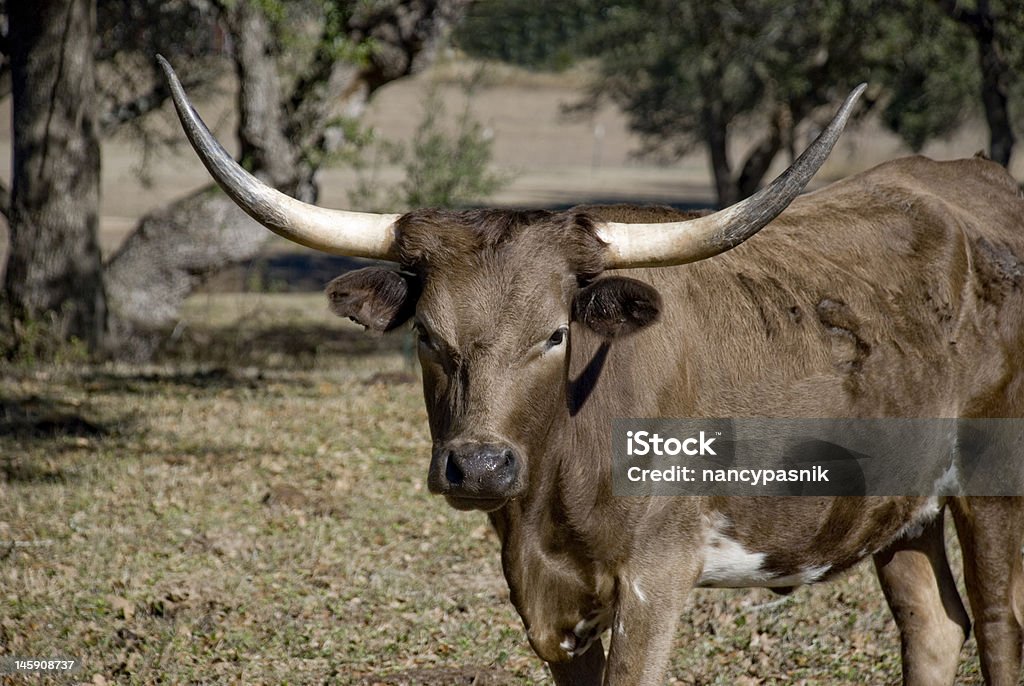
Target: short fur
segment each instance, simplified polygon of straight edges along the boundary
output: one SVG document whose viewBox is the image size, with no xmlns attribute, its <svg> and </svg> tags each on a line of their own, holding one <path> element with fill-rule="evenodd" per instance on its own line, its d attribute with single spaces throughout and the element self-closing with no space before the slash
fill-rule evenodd
<svg viewBox="0 0 1024 686">
<path fill-rule="evenodd" d="M 682 214 L 667 208 L 579 208 L 566 212 L 411 212 L 397 223 L 402 264 L 420 279 L 415 318 L 437 344 L 419 349 L 436 466 L 447 445 L 495 442 L 514 447 L 523 462 L 522 491 L 485 506 L 501 540 L 504 574 L 534 650 L 550 664 L 557 684 L 661 684 L 687 590 L 701 581 L 711 538 L 764 560 L 760 572 L 774 579 L 824 579 L 872 556 L 901 633 L 905 684 L 952 684 L 969 621 L 948 569 L 942 541 L 942 511 L 949 506 L 964 550 L 967 593 L 976 617 L 983 674 L 989 684 L 1016 685 L 1021 665 L 1024 582 L 1020 552 L 1024 537 L 1024 498 L 681 498 L 626 499 L 611 496 L 610 421 L 617 417 L 1024 417 L 1024 202 L 1014 181 L 998 166 L 980 159 L 938 163 L 916 156 L 880 166 L 798 199 L 760 234 L 730 252 L 693 265 L 619 272 L 639 286 L 597 292 L 625 281 L 603 282 L 603 247 L 593 227 L 602 220 L 644 222 L 677 220 Z M 566 346 L 544 343 L 575 314 Z M 607 660 L 596 636 L 611 629 Z M 661 293 L 657 308 L 647 289 Z M 635 311 L 623 302 L 647 302 Z"/>
</svg>

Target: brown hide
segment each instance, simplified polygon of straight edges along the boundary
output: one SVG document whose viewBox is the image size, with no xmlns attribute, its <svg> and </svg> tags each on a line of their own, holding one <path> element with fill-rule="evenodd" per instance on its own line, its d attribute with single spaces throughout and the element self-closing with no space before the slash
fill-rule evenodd
<svg viewBox="0 0 1024 686">
<path fill-rule="evenodd" d="M 426 399 L 435 445 L 457 436 L 507 440 L 525 455 L 527 489 L 490 516 L 503 541 L 503 564 L 514 601 L 538 655 L 553 662 L 569 658 L 624 611 L 624 595 L 671 609 L 676 597 L 658 585 L 668 567 L 679 585 L 695 584 L 701 575 L 700 552 L 713 522 L 746 551 L 764 555 L 763 572 L 779 578 L 819 568 L 833 574 L 886 547 L 939 511 L 914 498 L 673 498 L 627 499 L 611 495 L 610 421 L 617 417 L 1020 417 L 1024 411 L 1024 200 L 1012 179 L 997 165 L 978 159 L 939 163 L 917 157 L 892 162 L 799 198 L 760 234 L 726 254 L 693 265 L 614 272 L 652 285 L 662 296 L 660 320 L 628 337 L 608 340 L 574 321 L 565 357 L 542 361 L 534 346 L 571 315 L 574 293 L 601 274 L 600 245 L 592 231 L 593 221 L 646 222 L 677 220 L 681 214 L 667 208 L 580 208 L 564 213 L 412 212 L 400 220 L 398 238 L 405 265 L 424 279 L 416 315 L 446 347 L 444 356 L 421 353 Z"/>
</svg>

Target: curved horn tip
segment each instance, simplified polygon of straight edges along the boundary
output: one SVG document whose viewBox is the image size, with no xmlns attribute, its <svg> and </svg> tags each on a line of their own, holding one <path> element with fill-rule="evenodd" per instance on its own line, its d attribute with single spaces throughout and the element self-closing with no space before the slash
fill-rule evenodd
<svg viewBox="0 0 1024 686">
<path fill-rule="evenodd" d="M 376 259 L 392 260 L 396 258 L 394 251 L 394 224 L 399 215 L 367 213 L 325 209 L 299 201 L 269 186 L 241 167 L 216 139 L 190 103 L 179 79 L 168 61 L 159 53 L 156 58 L 165 75 L 180 123 L 193 148 L 213 178 L 237 205 L 257 221 L 288 240 L 322 251 Z"/>
<path fill-rule="evenodd" d="M 852 106 L 857 101 L 867 88 L 868 84 L 867 82 L 862 82 L 851 91 L 844 102 L 844 106 Z"/>
<path fill-rule="evenodd" d="M 177 80 L 177 75 L 170 63 L 161 53 L 155 53 L 155 59 L 168 80 Z"/>
<path fill-rule="evenodd" d="M 828 125 L 790 167 L 764 188 L 748 198 L 713 214 L 685 221 L 648 224 L 626 224 L 607 222 L 599 226 L 600 237 L 608 246 L 607 268 L 654 267 L 676 265 L 708 258 L 730 249 L 745 241 L 778 216 L 805 187 L 827 158 L 844 129 L 856 102 L 868 85 L 864 82 L 855 87 L 847 96 Z"/>
</svg>

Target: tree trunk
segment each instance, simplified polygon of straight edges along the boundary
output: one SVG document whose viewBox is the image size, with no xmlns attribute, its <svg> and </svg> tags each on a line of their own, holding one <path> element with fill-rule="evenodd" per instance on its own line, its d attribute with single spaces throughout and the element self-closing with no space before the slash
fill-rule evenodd
<svg viewBox="0 0 1024 686">
<path fill-rule="evenodd" d="M 256 257 L 270 234 L 211 183 L 197 192 L 145 215 L 108 262 L 105 273 L 111 311 L 109 351 L 115 356 L 140 361 L 151 357 L 165 332 L 176 324 L 179 310 L 187 296 L 212 273 Z M 268 184 L 308 202 L 313 181 L 313 169 L 299 163 L 299 151 L 283 137 L 282 97 L 276 64 L 272 55 L 273 35 L 265 16 L 249 2 L 234 4 L 225 18 L 235 44 L 235 62 L 239 83 L 239 121 L 237 130 L 243 163 Z"/>
<path fill-rule="evenodd" d="M 243 163 L 257 176 L 286 193 L 308 202 L 316 200 L 316 175 L 321 161 L 344 144 L 345 138 L 337 114 L 358 115 L 376 88 L 428 65 L 444 37 L 469 4 L 469 0 L 405 0 L 399 3 L 362 4 L 346 27 L 347 37 L 355 44 L 372 38 L 375 45 L 367 64 L 357 67 L 337 60 L 334 49 L 320 50 L 292 93 L 283 93 L 274 57 L 275 35 L 254 2 L 224 3 L 224 18 L 235 44 L 235 60 L 240 83 L 238 135 Z M 142 359 L 150 356 L 167 330 L 176 324 L 179 310 L 187 295 L 211 273 L 255 257 L 270 234 L 236 207 L 224 194 L 212 186 L 146 215 L 107 265 L 106 276 L 111 308 L 111 346 L 118 355 Z M 332 47 L 333 36 L 327 36 L 324 45 Z"/>
<path fill-rule="evenodd" d="M 990 132 L 990 144 L 989 157 L 1005 167 L 1009 166 L 1015 141 L 1008 110 L 1007 77 L 1009 73 L 1009 67 L 998 48 L 992 28 L 991 22 L 987 22 L 987 28 L 976 32 L 982 76 L 982 98 L 986 119 Z"/>
<path fill-rule="evenodd" d="M 61 339 L 78 337 L 94 351 L 102 344 L 106 327 L 106 302 L 97 237 L 100 170 L 100 154 L 93 106 L 95 6 L 92 0 L 39 0 L 8 3 L 11 41 L 11 66 L 13 105 L 13 179 L 8 217 L 10 226 L 10 253 L 4 285 L 15 333 L 45 322 L 48 336 Z M 16 345 L 27 345 L 27 337 L 19 336 Z"/>
<path fill-rule="evenodd" d="M 1008 86 L 1011 70 L 1002 53 L 997 34 L 995 21 L 988 0 L 978 0 L 975 10 L 966 9 L 955 0 L 937 0 L 941 8 L 953 19 L 967 27 L 972 33 L 978 46 L 982 83 L 981 97 L 990 134 L 989 158 L 1005 166 L 1009 166 L 1015 141 L 1009 113 L 1008 96 Z"/>
<path fill-rule="evenodd" d="M 713 100 L 705 108 L 702 114 L 705 142 L 707 146 L 712 173 L 715 185 L 718 207 L 723 208 L 735 203 L 738 199 L 738 188 L 732 173 L 728 155 L 728 140 L 727 125 L 720 111 L 720 104 Z"/>
<path fill-rule="evenodd" d="M 743 199 L 750 196 L 759 189 L 765 176 L 778 153 L 782 147 L 782 138 L 781 133 L 777 127 L 773 126 L 771 132 L 763 138 L 748 156 L 736 181 L 737 199 Z"/>
</svg>

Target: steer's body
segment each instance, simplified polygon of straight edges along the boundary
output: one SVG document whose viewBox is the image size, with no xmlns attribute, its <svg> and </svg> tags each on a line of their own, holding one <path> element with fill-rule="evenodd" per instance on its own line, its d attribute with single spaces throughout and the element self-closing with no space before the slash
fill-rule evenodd
<svg viewBox="0 0 1024 686">
<path fill-rule="evenodd" d="M 893 162 L 793 201 L 831 151 L 863 86 L 855 90 L 823 132 L 786 172 L 750 199 L 700 218 L 661 208 L 584 208 L 563 212 L 417 210 L 401 216 L 324 210 L 289 199 L 250 176 L 218 144 L 190 106 L 169 65 L 163 63 L 185 132 L 215 179 L 244 210 L 277 233 L 314 248 L 396 261 L 402 269 L 366 268 L 338 277 L 327 289 L 334 311 L 381 332 L 414 320 L 433 446 L 427 485 L 457 508 L 487 510 L 501 538 L 503 570 L 533 646 L 561 684 L 660 684 L 685 596 L 693 585 L 785 587 L 824 579 L 871 555 L 901 634 L 905 683 L 923 686 L 952 683 L 969 624 L 945 557 L 941 511 L 950 505 L 964 552 L 965 581 L 975 616 L 983 673 L 990 684 L 1015 685 L 1021 668 L 1023 597 L 1024 498 L 709 498 L 616 498 L 611 487 L 611 420 L 624 417 L 1024 417 L 1024 198 L 1006 171 L 982 159 L 938 164 L 920 157 Z M 605 628 L 612 630 L 608 662 L 597 638 Z M 765 236 L 744 242 L 769 223 Z"/>
<path fill-rule="evenodd" d="M 468 395 L 469 417 L 439 413 L 429 358 L 424 364 L 435 442 L 498 431 L 531 456 L 526 493 L 490 515 L 502 539 L 504 571 L 536 652 L 551 662 L 575 659 L 555 674 L 597 672 L 596 658 L 579 657 L 602 628 L 613 628 L 610 682 L 659 683 L 678 611 L 690 586 L 789 586 L 821 580 L 877 552 L 880 572 L 902 629 L 909 682 L 941 683 L 952 679 L 967 623 L 941 551 L 941 504 L 935 498 L 622 498 L 611 495 L 611 419 L 626 417 L 1024 417 L 1024 199 L 1002 168 L 981 159 L 943 163 L 908 157 L 799 198 L 757 238 L 715 259 L 662 269 L 631 270 L 628 275 L 653 285 L 662 295 L 661 321 L 613 342 L 574 323 L 560 382 L 537 389 L 522 386 L 496 331 L 513 328 L 510 319 L 541 319 L 555 304 L 529 298 L 539 237 L 509 221 L 508 235 L 488 249 L 468 238 L 479 226 L 460 227 L 458 218 L 408 216 L 398 237 L 414 244 L 437 236 L 439 249 L 425 260 L 442 268 L 428 275 L 419 306 L 433 312 L 441 299 L 452 304 L 459 349 L 477 351 L 463 358 L 461 394 Z M 969 582 L 996 594 L 985 610 L 1000 618 L 984 640 L 998 647 L 987 669 L 995 683 L 1016 682 L 1023 601 L 1019 552 L 1024 529 L 1020 499 L 974 499 L 954 503 L 963 535 L 972 537 L 978 520 L 999 531 L 1007 552 L 997 561 L 970 561 Z M 583 211 L 602 219 L 641 222 L 675 219 L 668 209 L 594 208 Z M 506 416 L 539 405 L 547 419 Z M 472 274 L 486 275 L 490 288 L 481 289 Z"/>
<path fill-rule="evenodd" d="M 698 583 L 713 586 L 776 586 L 818 581 L 892 545 L 911 544 L 941 512 L 935 499 L 725 498 L 618 498 L 611 496 L 610 421 L 616 417 L 1020 417 L 1024 412 L 1024 206 L 1016 187 L 1000 168 L 981 160 L 940 163 L 908 157 L 797 199 L 762 235 L 713 260 L 634 274 L 659 289 L 665 302 L 660 322 L 611 345 L 591 393 L 574 414 L 559 412 L 540 441 L 543 465 L 534 470 L 527 496 L 491 515 L 503 539 L 505 571 L 537 652 L 551 661 L 575 645 L 564 641 L 578 622 L 596 615 L 609 624 L 617 603 L 663 622 L 651 638 L 669 636 L 683 588 Z M 567 379 L 580 379 L 606 342 L 581 327 L 573 332 Z M 646 630 L 629 630 L 630 613 L 620 613 L 622 641 L 644 640 Z M 962 622 L 962 612 L 953 612 L 949 622 Z"/>
</svg>

